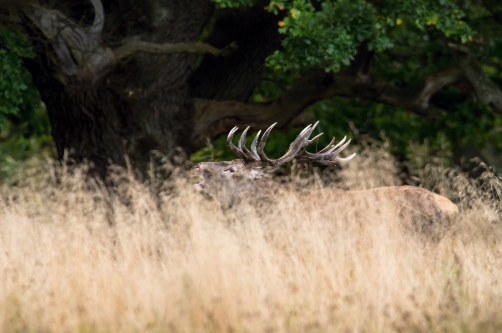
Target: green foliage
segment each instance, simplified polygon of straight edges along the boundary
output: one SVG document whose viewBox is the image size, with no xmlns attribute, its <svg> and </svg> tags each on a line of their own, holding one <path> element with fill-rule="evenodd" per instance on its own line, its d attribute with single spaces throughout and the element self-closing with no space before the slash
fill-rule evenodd
<svg viewBox="0 0 502 333">
<path fill-rule="evenodd" d="M 415 114 L 384 104 L 378 104 L 371 102 L 354 100 L 338 97 L 317 103 L 311 108 L 322 125 L 321 129 L 328 137 L 333 136 L 340 138 L 348 133 L 355 137 L 369 136 L 373 138 L 379 138 L 390 142 L 393 153 L 404 158 L 410 153 L 410 147 L 415 143 L 422 143 L 426 142 L 430 145 L 432 150 L 443 150 L 445 140 L 451 146 L 470 145 L 481 148 L 489 142 L 493 143 L 502 150 L 502 142 L 498 133 L 493 128 L 502 125 L 502 117 L 496 116 L 484 106 L 470 102 L 465 102 L 459 110 L 440 121 L 429 121 Z"/>
<path fill-rule="evenodd" d="M 284 8 L 288 15 L 280 23 L 280 32 L 286 34 L 283 44 L 284 50 L 275 52 L 269 59 L 269 65 L 276 69 L 287 70 L 295 70 L 308 66 L 322 67 L 329 71 L 339 71 L 341 67 L 349 65 L 361 43 L 367 42 L 370 50 L 380 52 L 394 46 L 391 36 L 394 30 L 404 29 L 402 22 L 406 22 L 406 26 L 426 30 L 428 26 L 432 26 L 441 31 L 448 37 L 458 39 L 464 42 L 470 39 L 473 33 L 472 29 L 462 20 L 466 15 L 451 1 L 445 0 L 440 2 L 433 0 L 387 1 L 382 4 L 376 5 L 364 0 L 347 0 L 325 1 L 320 4 L 320 8 L 315 8 L 312 2 L 304 0 L 275 2 L 270 8 Z"/>
<path fill-rule="evenodd" d="M 502 117 L 494 114 L 485 107 L 473 102 L 466 102 L 461 104 L 461 108 L 441 121 L 431 122 L 415 114 L 384 104 L 379 104 L 367 101 L 336 97 L 331 99 L 318 102 L 309 109 L 321 123 L 312 136 L 324 132 L 315 145 L 308 149 L 313 152 L 322 148 L 334 137 L 339 141 L 345 136 L 359 141 L 369 137 L 386 141 L 392 153 L 402 160 L 411 160 L 417 153 L 417 149 L 427 148 L 428 154 L 435 155 L 444 155 L 451 157 L 453 148 L 464 145 L 476 147 L 482 149 L 489 144 L 497 151 L 502 152 L 501 132 L 493 129 L 502 128 Z M 238 158 L 226 146 L 226 137 L 222 137 L 192 155 L 192 161 L 197 162 L 212 160 L 220 161 Z M 286 130 L 274 130 L 271 134 L 266 147 L 267 154 L 275 158 L 281 156 L 303 128 L 291 128 Z M 255 133 L 251 132 L 248 136 L 248 146 Z M 449 94 L 458 94 L 455 90 Z"/>
<path fill-rule="evenodd" d="M 0 29 L 0 118 L 0 124 L 5 123 L 7 114 L 13 114 L 19 111 L 19 107 L 23 102 L 23 94 L 27 89 L 26 81 L 29 77 L 22 65 L 23 58 L 31 57 L 31 53 L 25 46 L 26 41 L 24 36 L 10 32 L 6 30 Z"/>
<path fill-rule="evenodd" d="M 19 107 L 19 111 L 15 114 L 9 114 L 0 133 L 0 179 L 7 179 L 17 172 L 17 171 L 25 162 L 33 157 L 44 157 L 52 155 L 52 138 L 50 134 L 50 127 L 46 109 L 44 104 L 40 99 L 38 92 L 34 87 L 30 79 L 27 83 L 28 88 L 23 97 L 23 101 Z"/>
<path fill-rule="evenodd" d="M 24 36 L 0 29 L 0 161 L 0 178 L 6 179 L 17 171 L 22 160 L 26 160 L 36 155 L 51 155 L 51 143 L 50 128 L 46 110 L 37 90 L 33 83 L 29 73 L 23 66 L 23 58 L 31 58 L 31 53 L 26 47 L 26 40 Z"/>
<path fill-rule="evenodd" d="M 441 39 L 443 35 L 457 42 L 468 43 L 478 59 L 482 59 L 483 68 L 493 81 L 502 85 L 502 48 L 500 26 L 481 2 L 445 0 L 371 0 L 329 0 L 319 1 L 297 0 L 271 0 L 267 2 L 255 0 L 212 0 L 218 8 L 258 6 L 277 15 L 277 28 L 283 35 L 283 47 L 268 58 L 266 76 L 251 97 L 251 102 L 263 102 L 277 97 L 301 77 L 311 67 L 323 68 L 327 71 L 337 72 L 351 64 L 358 49 L 363 43 L 376 52 L 371 70 L 374 75 L 398 87 L 418 84 L 425 75 L 451 67 L 454 63 Z M 309 108 L 321 122 L 318 131 L 326 134 L 318 141 L 318 147 L 325 145 L 332 136 L 359 138 L 370 136 L 391 142 L 392 151 L 403 159 L 408 158 L 417 145 L 426 145 L 430 151 L 450 150 L 463 145 L 473 146 L 481 149 L 488 146 L 502 152 L 502 118 L 474 101 L 467 99 L 461 87 L 447 88 L 434 96 L 436 104 L 448 111 L 447 117 L 441 121 L 429 121 L 399 108 L 356 99 L 336 98 L 316 103 Z M 45 108 L 28 72 L 23 68 L 23 59 L 31 56 L 23 36 L 0 29 L 0 174 L 7 175 L 16 168 L 16 161 L 26 159 L 35 154 L 50 154 L 50 130 Z M 302 128 L 273 131 L 267 145 L 267 154 L 273 157 L 281 156 Z M 226 147 L 226 139 L 222 137 L 192 156 L 194 161 L 209 160 L 226 160 L 236 158 Z M 214 18 L 202 36 L 201 41 L 211 33 Z"/>
<path fill-rule="evenodd" d="M 424 30 L 432 26 L 449 37 L 464 42 L 472 39 L 473 31 L 464 19 L 466 15 L 452 0 L 391 0 L 379 3 L 363 0 L 339 0 L 315 2 L 306 0 L 272 0 L 266 8 L 275 13 L 285 13 L 285 17 L 278 23 L 280 32 L 286 35 L 283 41 L 283 50 L 275 52 L 268 60 L 269 66 L 279 70 L 296 70 L 310 66 L 321 67 L 329 71 L 338 71 L 352 61 L 359 45 L 367 41 L 370 50 L 380 52 L 394 46 L 391 36 L 395 30 L 414 28 Z M 221 7 L 244 5 L 251 5 L 254 1 L 238 0 L 213 0 Z"/>
<path fill-rule="evenodd" d="M 442 35 L 458 43 L 470 43 L 469 47 L 482 62 L 483 68 L 493 81 L 502 85 L 502 49 L 500 26 L 483 2 L 460 2 L 452 0 L 390 0 L 386 1 L 348 0 L 329 0 L 319 1 L 297 0 L 271 0 L 265 8 L 277 15 L 278 29 L 284 36 L 281 49 L 268 58 L 268 69 L 264 80 L 256 89 L 250 102 L 261 102 L 276 98 L 296 81 L 309 68 L 314 67 L 336 72 L 351 64 L 360 46 L 364 43 L 376 53 L 371 65 L 372 74 L 396 86 L 414 86 L 427 75 L 456 65 L 444 45 Z M 414 149 L 422 145 L 432 153 L 458 149 L 463 146 L 474 147 L 481 150 L 489 146 L 492 151 L 502 152 L 502 117 L 493 113 L 486 107 L 467 97 L 465 87 L 460 86 L 447 88 L 433 96 L 433 102 L 449 113 L 442 121 L 430 121 L 405 110 L 392 106 L 361 100 L 336 97 L 313 104 L 310 109 L 320 121 L 320 130 L 326 134 L 319 140 L 319 146 L 326 144 L 333 135 L 340 139 L 345 135 L 357 138 L 368 136 L 390 142 L 393 153 L 403 159 L 410 159 Z M 294 129 L 287 132 L 273 131 L 266 150 L 273 156 L 281 155 L 300 129 Z M 212 159 L 223 159 L 234 158 L 225 146 L 225 139 L 220 139 L 211 144 Z M 225 6 L 251 5 L 252 1 L 237 1 L 225 0 Z"/>
</svg>

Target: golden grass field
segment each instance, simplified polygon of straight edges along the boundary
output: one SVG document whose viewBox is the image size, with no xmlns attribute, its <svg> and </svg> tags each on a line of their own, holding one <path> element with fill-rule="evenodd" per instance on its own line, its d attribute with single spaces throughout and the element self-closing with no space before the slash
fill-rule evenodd
<svg viewBox="0 0 502 333">
<path fill-rule="evenodd" d="M 329 218 L 314 211 L 297 211 L 294 199 L 285 199 L 272 210 L 264 212 L 243 205 L 236 209 L 224 210 L 216 203 L 192 191 L 191 178 L 182 174 L 167 183 L 157 180 L 138 184 L 127 171 L 117 173 L 118 191 L 111 196 L 83 181 L 79 171 L 69 172 L 48 167 L 45 177 L 32 177 L 29 171 L 21 171 L 17 183 L 0 186 L 0 332 L 372 332 L 502 332 L 502 227 L 500 215 L 501 179 L 487 171 L 478 181 L 470 181 L 454 171 L 431 167 L 423 171 L 422 185 L 439 191 L 458 203 L 461 216 L 442 241 L 435 245 L 402 230 L 396 222 L 375 215 L 356 221 L 334 210 Z M 339 187 L 358 189 L 394 184 L 398 181 L 391 160 L 375 153 L 363 153 L 335 177 Z M 312 186 L 324 186 L 332 176 L 328 173 L 305 177 L 306 171 L 298 168 L 292 180 Z"/>
</svg>

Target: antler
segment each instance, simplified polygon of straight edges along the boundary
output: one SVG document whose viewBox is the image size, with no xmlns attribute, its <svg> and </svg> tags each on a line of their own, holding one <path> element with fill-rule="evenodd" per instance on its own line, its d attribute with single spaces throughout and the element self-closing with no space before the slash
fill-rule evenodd
<svg viewBox="0 0 502 333">
<path fill-rule="evenodd" d="M 272 129 L 277 123 L 272 124 L 264 133 L 257 148 L 257 144 L 261 131 L 258 132 L 251 145 L 251 152 L 246 147 L 246 136 L 250 127 L 248 126 L 243 132 L 241 136 L 237 148 L 232 142 L 233 136 L 239 127 L 234 127 L 229 133 L 227 139 L 227 143 L 230 149 L 243 160 L 245 164 L 256 162 L 266 163 L 270 165 L 275 166 L 290 162 L 294 159 L 300 161 L 315 162 L 320 164 L 327 165 L 346 162 L 352 159 L 356 155 L 355 153 L 345 158 L 339 157 L 340 152 L 344 150 L 349 144 L 351 140 L 346 141 L 346 136 L 338 144 L 334 145 L 335 138 L 323 149 L 316 153 L 309 153 L 304 149 L 324 133 L 319 134 L 312 139 L 309 138 L 319 122 L 316 122 L 313 126 L 309 125 L 302 131 L 291 145 L 286 153 L 278 159 L 274 160 L 267 157 L 264 151 L 265 144 Z"/>
</svg>

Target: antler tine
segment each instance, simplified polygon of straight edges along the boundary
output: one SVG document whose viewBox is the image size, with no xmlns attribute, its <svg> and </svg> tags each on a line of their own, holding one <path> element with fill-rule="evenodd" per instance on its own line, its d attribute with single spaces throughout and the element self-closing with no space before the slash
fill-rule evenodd
<svg viewBox="0 0 502 333">
<path fill-rule="evenodd" d="M 260 160 L 260 157 L 257 150 L 257 146 L 259 137 L 261 133 L 261 129 L 257 134 L 253 140 L 251 144 L 251 152 L 253 156 L 256 160 Z"/>
<path fill-rule="evenodd" d="M 354 157 L 356 156 L 356 153 L 353 153 L 353 154 L 345 158 L 337 157 L 336 156 L 335 162 L 339 162 L 344 163 L 349 161 Z"/>
<path fill-rule="evenodd" d="M 345 142 L 347 137 L 345 135 L 344 138 L 337 144 L 332 148 L 336 149 L 337 148 Z M 349 141 L 350 143 L 350 140 Z"/>
<path fill-rule="evenodd" d="M 322 133 L 318 135 L 311 140 L 308 139 L 312 133 L 315 129 L 319 122 L 316 122 L 313 126 L 309 125 L 300 133 L 292 144 L 290 144 L 288 151 L 283 157 L 287 155 L 290 153 L 293 147 L 299 147 L 301 144 L 304 148 L 305 147 L 315 140 L 318 136 L 319 137 Z"/>
<path fill-rule="evenodd" d="M 278 123 L 277 122 L 273 124 L 272 124 L 264 133 L 262 137 L 258 146 L 258 154 L 262 161 L 267 162 L 271 164 L 275 163 L 267 157 L 264 152 L 264 147 L 268 138 L 269 135 L 274 126 Z"/>
<path fill-rule="evenodd" d="M 335 146 L 334 146 L 327 151 L 323 153 L 316 153 L 314 154 L 308 153 L 310 158 L 317 158 L 328 161 L 335 161 L 337 156 L 340 152 L 344 150 L 350 143 L 350 138 L 346 143 L 341 146 L 339 145 L 345 141 L 345 137 L 342 141 Z M 336 158 L 332 160 L 334 156 Z"/>
<path fill-rule="evenodd" d="M 344 158 L 337 156 L 350 144 L 351 140 L 346 141 L 346 136 L 334 146 L 335 138 L 332 139 L 328 145 L 317 153 L 308 153 L 305 149 L 308 145 L 312 143 L 324 133 L 320 133 L 310 140 L 309 138 L 317 126 L 319 122 L 317 122 L 313 125 L 309 125 L 305 127 L 293 142 L 286 153 L 281 157 L 275 160 L 268 158 L 263 150 L 265 146 L 272 129 L 278 124 L 275 123 L 265 130 L 260 140 L 261 131 L 258 132 L 251 144 L 251 151 L 246 148 L 246 137 L 250 127 L 248 126 L 243 132 L 239 140 L 238 148 L 232 142 L 233 136 L 238 129 L 236 126 L 229 133 L 227 140 L 228 147 L 245 162 L 264 162 L 274 166 L 283 164 L 291 161 L 296 158 L 301 161 L 306 161 L 315 162 L 326 165 L 346 162 L 352 159 L 356 153 Z"/>
<path fill-rule="evenodd" d="M 344 138 L 335 146 L 329 145 L 318 153 L 311 153 L 304 151 L 302 155 L 298 158 L 301 161 L 315 162 L 323 165 L 327 165 L 346 162 L 353 158 L 356 154 L 355 153 L 346 158 L 342 158 L 337 155 L 346 148 L 350 143 L 350 139 L 345 143 L 346 138 Z"/>
<path fill-rule="evenodd" d="M 240 149 L 246 156 L 248 161 L 260 161 L 260 160 L 259 156 L 254 156 L 254 154 L 246 148 L 246 139 L 247 133 L 250 128 L 250 126 L 248 126 L 243 132 L 241 135 L 238 145 L 238 149 Z"/>
<path fill-rule="evenodd" d="M 248 158 L 245 153 L 234 145 L 232 141 L 233 137 L 233 136 L 238 129 L 238 128 L 236 125 L 229 133 L 227 137 L 227 144 L 231 151 L 238 156 L 245 162 L 249 161 L 248 160 Z"/>
<path fill-rule="evenodd" d="M 350 138 L 346 143 L 340 146 L 338 143 L 335 147 L 331 148 L 334 149 L 329 152 L 329 155 L 334 156 L 338 155 L 341 151 L 342 151 L 350 144 L 351 140 Z"/>
<path fill-rule="evenodd" d="M 317 135 L 313 138 L 308 140 L 307 145 L 307 146 L 311 144 L 317 139 L 324 134 L 323 133 L 322 131 L 321 133 Z"/>
<path fill-rule="evenodd" d="M 309 141 L 308 139 L 318 124 L 317 121 L 313 126 L 311 125 L 307 126 L 298 136 L 295 140 L 290 146 L 287 152 L 283 156 L 276 160 L 271 160 L 267 158 L 263 150 L 272 126 L 265 132 L 260 142 L 258 152 L 263 161 L 265 161 L 272 165 L 278 165 L 290 162 L 295 158 L 296 158 L 298 153 L 307 146 Z"/>
<path fill-rule="evenodd" d="M 308 124 L 310 125 L 306 126 L 298 136 L 300 137 L 301 136 L 304 134 L 305 134 L 305 132 L 311 128 L 312 124 Z M 318 122 L 314 125 L 314 127 L 316 126 Z"/>
<path fill-rule="evenodd" d="M 290 146 L 287 152 L 279 159 L 281 164 L 286 163 L 290 161 L 295 158 L 298 153 L 308 145 L 313 142 L 316 138 L 320 136 L 322 133 L 311 140 L 308 139 L 312 133 L 315 129 L 319 122 L 319 121 L 312 125 L 308 125 L 298 136 L 295 140 Z"/>
<path fill-rule="evenodd" d="M 289 146 L 288 150 L 291 149 L 292 146 L 297 144 L 298 141 L 302 139 L 303 135 L 305 135 L 306 131 L 308 131 L 311 127 L 312 125 L 310 124 L 302 130 L 295 140 Z"/>
<path fill-rule="evenodd" d="M 317 152 L 317 154 L 321 154 L 326 152 L 333 147 L 333 144 L 335 140 L 335 137 L 333 137 L 329 144 L 324 148 Z"/>
<path fill-rule="evenodd" d="M 247 131 L 248 131 L 250 127 L 248 126 L 242 133 L 240 138 L 238 142 L 238 148 L 241 150 L 246 151 L 243 149 L 247 148 L 245 147 L 246 139 Z"/>
<path fill-rule="evenodd" d="M 341 145 L 346 141 L 346 135 L 339 143 L 328 148 L 329 147 L 327 147 L 320 151 L 315 154 L 323 154 L 328 155 L 326 154 L 331 154 Z M 349 141 L 350 143 L 350 140 Z M 343 148 L 342 149 L 343 151 Z"/>
</svg>

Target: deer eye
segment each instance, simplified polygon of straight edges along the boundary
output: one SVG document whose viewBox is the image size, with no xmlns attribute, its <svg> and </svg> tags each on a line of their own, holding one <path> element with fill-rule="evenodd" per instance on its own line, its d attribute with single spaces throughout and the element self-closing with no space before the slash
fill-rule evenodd
<svg viewBox="0 0 502 333">
<path fill-rule="evenodd" d="M 229 167 L 223 170 L 226 171 L 230 171 L 232 173 L 235 171 L 233 167 Z"/>
</svg>

